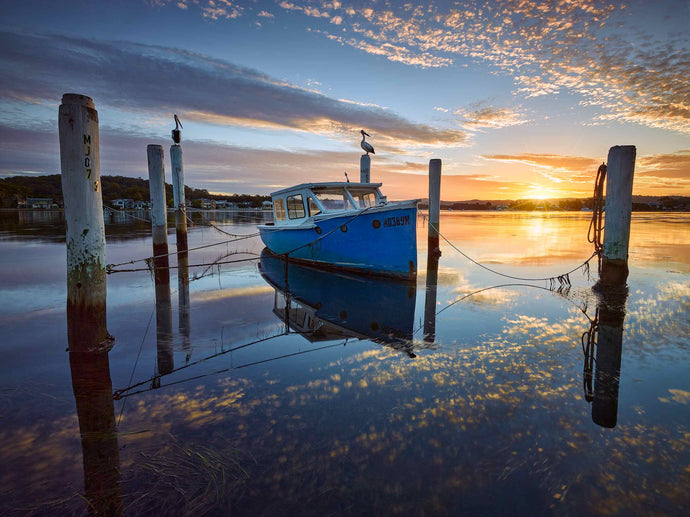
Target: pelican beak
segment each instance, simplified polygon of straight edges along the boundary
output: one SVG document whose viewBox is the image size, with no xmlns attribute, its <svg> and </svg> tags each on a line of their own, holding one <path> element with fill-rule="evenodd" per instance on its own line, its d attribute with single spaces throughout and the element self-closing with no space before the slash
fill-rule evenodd
<svg viewBox="0 0 690 517">
<path fill-rule="evenodd" d="M 366 136 L 369 137 L 371 136 L 363 130 L 362 129 L 361 133 Z"/>
</svg>

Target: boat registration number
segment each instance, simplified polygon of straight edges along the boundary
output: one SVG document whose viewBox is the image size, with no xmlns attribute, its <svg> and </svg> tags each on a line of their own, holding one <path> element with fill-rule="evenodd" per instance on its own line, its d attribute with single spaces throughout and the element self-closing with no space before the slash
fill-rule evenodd
<svg viewBox="0 0 690 517">
<path fill-rule="evenodd" d="M 409 215 L 399 216 L 386 218 L 383 222 L 383 227 L 393 227 L 406 225 L 410 225 L 410 218 Z"/>
</svg>

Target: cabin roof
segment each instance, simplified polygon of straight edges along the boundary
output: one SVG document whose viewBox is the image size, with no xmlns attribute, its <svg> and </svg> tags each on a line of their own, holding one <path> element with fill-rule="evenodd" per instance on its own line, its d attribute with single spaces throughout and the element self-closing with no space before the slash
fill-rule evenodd
<svg viewBox="0 0 690 517">
<path fill-rule="evenodd" d="M 304 183 L 270 193 L 271 196 L 281 195 L 290 192 L 299 191 L 305 189 L 311 189 L 323 187 L 329 188 L 340 187 L 356 188 L 360 187 L 369 188 L 377 188 L 383 185 L 380 183 L 366 183 L 344 182 L 323 182 L 319 183 Z"/>
</svg>

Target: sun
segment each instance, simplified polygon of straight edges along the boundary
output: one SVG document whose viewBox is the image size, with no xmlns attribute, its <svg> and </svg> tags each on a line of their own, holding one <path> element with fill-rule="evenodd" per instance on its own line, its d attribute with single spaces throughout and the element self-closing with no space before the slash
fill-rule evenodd
<svg viewBox="0 0 690 517">
<path fill-rule="evenodd" d="M 523 197 L 527 199 L 542 200 L 553 199 L 558 198 L 563 196 L 563 192 L 550 188 L 544 187 L 540 185 L 532 185 L 528 190 L 524 191 Z"/>
</svg>

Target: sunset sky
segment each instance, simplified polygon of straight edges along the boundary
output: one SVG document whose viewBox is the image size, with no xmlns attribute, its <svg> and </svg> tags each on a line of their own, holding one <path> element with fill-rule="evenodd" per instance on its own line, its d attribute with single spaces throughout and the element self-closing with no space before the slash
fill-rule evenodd
<svg viewBox="0 0 690 517">
<path fill-rule="evenodd" d="M 443 159 L 443 200 L 536 198 L 591 195 L 597 167 L 613 145 L 637 145 L 634 195 L 690 195 L 690 1 L 680 0 L 598 2 L 594 0 L 513 0 L 406 3 L 402 1 L 252 0 L 195 0 L 39 1 L 3 2 L 0 26 L 0 176 L 59 173 L 57 115 L 62 93 L 72 92 L 92 96 L 100 114 L 101 173 L 147 178 L 146 145 L 169 145 L 174 112 L 182 119 L 186 185 L 215 192 L 263 194 L 304 181 L 340 181 L 359 177 L 360 129 L 366 129 L 377 152 L 372 158 L 372 181 L 383 181 L 385 194 L 394 199 L 426 197 L 429 158 Z"/>
</svg>

